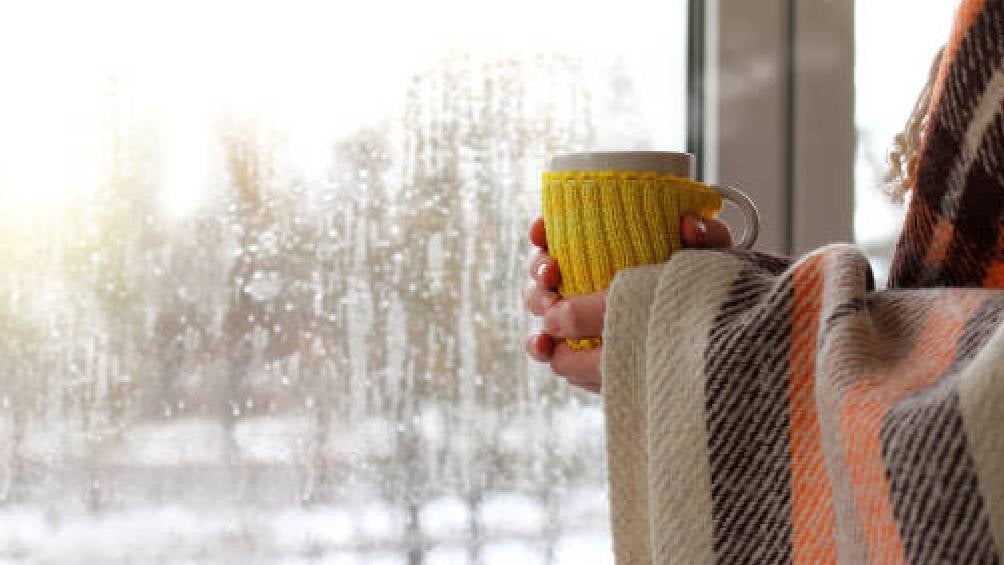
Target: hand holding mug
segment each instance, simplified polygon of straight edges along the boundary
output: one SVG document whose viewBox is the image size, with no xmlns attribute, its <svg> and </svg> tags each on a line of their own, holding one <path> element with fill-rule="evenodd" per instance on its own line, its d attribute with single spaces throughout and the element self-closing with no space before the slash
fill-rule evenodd
<svg viewBox="0 0 1004 565">
<path fill-rule="evenodd" d="M 552 159 L 549 171 L 544 173 L 542 191 L 543 221 L 538 220 L 531 228 L 530 240 L 542 250 L 531 264 L 531 283 L 523 292 L 529 310 L 544 319 L 544 332 L 527 340 L 527 352 L 536 359 L 550 363 L 555 372 L 567 378 L 571 384 L 597 392 L 600 388 L 600 362 L 606 290 L 619 269 L 667 261 L 672 253 L 684 247 L 710 247 L 731 245 L 730 230 L 714 219 L 725 199 L 734 202 L 744 213 L 747 228 L 738 246 L 749 248 L 757 236 L 758 216 L 754 203 L 742 192 L 731 187 L 712 186 L 692 180 L 693 156 L 683 153 L 657 152 L 602 152 L 559 155 Z"/>
<path fill-rule="evenodd" d="M 548 254 L 546 232 L 543 218 L 539 218 L 530 226 L 529 239 L 538 249 L 530 264 L 530 280 L 523 290 L 523 296 L 527 309 L 535 315 L 543 318 L 544 330 L 528 337 L 525 345 L 527 353 L 538 362 L 549 364 L 553 372 L 566 379 L 569 384 L 597 393 L 601 386 L 600 361 L 602 345 L 589 350 L 574 350 L 566 343 L 566 339 L 581 339 L 602 333 L 605 312 L 606 290 L 563 298 L 558 292 L 561 279 L 560 269 L 556 260 Z M 732 246 L 732 237 L 728 227 L 718 220 L 685 215 L 680 225 L 682 244 L 687 248 L 727 248 Z"/>
</svg>

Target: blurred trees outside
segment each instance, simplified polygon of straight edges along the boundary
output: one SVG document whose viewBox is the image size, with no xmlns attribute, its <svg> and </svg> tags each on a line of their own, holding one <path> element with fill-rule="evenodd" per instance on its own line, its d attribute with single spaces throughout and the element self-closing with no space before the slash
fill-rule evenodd
<svg viewBox="0 0 1004 565">
<path fill-rule="evenodd" d="M 255 478 L 256 465 L 243 456 L 238 426 L 251 420 L 286 421 L 294 431 L 283 437 L 294 454 L 294 488 L 299 504 L 335 504 L 360 496 L 378 496 L 402 516 L 409 563 L 419 564 L 431 543 L 421 522 L 423 505 L 441 496 L 456 496 L 468 507 L 468 560 L 478 563 L 484 534 L 481 507 L 487 492 L 504 490 L 530 493 L 547 509 L 547 551 L 552 555 L 562 520 L 554 490 L 579 481 L 601 485 L 603 456 L 597 438 L 566 439 L 559 409 L 580 403 L 559 381 L 533 373 L 521 347 L 529 325 L 519 297 L 529 251 L 525 230 L 537 207 L 539 173 L 548 155 L 594 147 L 597 112 L 608 125 L 623 123 L 627 137 L 637 130 L 629 75 L 612 68 L 609 97 L 594 97 L 584 86 L 580 61 L 553 53 L 482 61 L 456 54 L 410 79 L 402 117 L 359 130 L 332 146 L 329 172 L 323 186 L 310 186 L 283 161 L 283 134 L 252 118 L 229 116 L 218 121 L 218 177 L 194 212 L 182 218 L 167 218 L 161 209 L 157 125 L 130 121 L 118 114 L 114 89 L 108 98 L 102 185 L 86 202 L 67 203 L 59 222 L 37 220 L 0 227 L 0 257 L 9 268 L 0 273 L 0 371 L 0 505 L 39 500 L 46 474 L 73 476 L 88 510 L 95 512 L 123 503 L 121 470 L 140 468 L 129 457 L 127 436 L 139 427 L 189 420 L 207 423 L 205 446 L 220 445 L 217 461 L 225 467 L 220 493 L 251 502 L 268 483 Z M 61 443 L 39 451 L 28 439 L 46 436 Z"/>
</svg>

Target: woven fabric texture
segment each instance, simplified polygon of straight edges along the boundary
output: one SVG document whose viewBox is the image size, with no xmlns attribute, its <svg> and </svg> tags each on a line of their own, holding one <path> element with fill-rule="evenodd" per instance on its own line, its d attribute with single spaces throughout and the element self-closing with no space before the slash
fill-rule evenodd
<svg viewBox="0 0 1004 565">
<path fill-rule="evenodd" d="M 999 563 L 1004 545 L 1004 328 L 1004 181 L 1004 0 L 964 1 L 945 54 L 927 124 L 907 222 L 897 248 L 889 289 L 876 292 L 867 260 L 851 245 L 826 246 L 796 261 L 737 251 L 682 251 L 663 264 L 621 271 L 611 286 L 604 335 L 603 372 L 614 549 L 618 564 L 791 563 Z"/>
</svg>

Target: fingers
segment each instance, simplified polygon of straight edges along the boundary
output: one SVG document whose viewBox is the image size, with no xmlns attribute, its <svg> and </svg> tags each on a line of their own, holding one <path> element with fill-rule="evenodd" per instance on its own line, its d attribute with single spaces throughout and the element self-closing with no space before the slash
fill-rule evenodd
<svg viewBox="0 0 1004 565">
<path fill-rule="evenodd" d="M 555 337 L 566 338 L 580 338 L 600 336 L 602 334 L 605 312 L 606 290 L 594 293 L 568 297 L 554 304 L 543 313 L 545 332 Z"/>
<path fill-rule="evenodd" d="M 690 248 L 727 248 L 733 245 L 731 232 L 725 224 L 715 219 L 703 218 L 692 215 L 685 215 L 681 223 L 681 238 L 684 246 Z"/>
<path fill-rule="evenodd" d="M 558 301 L 560 297 L 557 293 L 547 289 L 542 285 L 534 281 L 523 288 L 523 297 L 526 308 L 532 313 L 537 316 L 542 316 Z"/>
<path fill-rule="evenodd" d="M 535 360 L 542 363 L 549 363 L 553 372 L 562 377 L 571 385 L 579 387 L 594 393 L 599 393 L 601 389 L 601 348 L 577 351 L 572 349 L 562 340 L 556 340 L 546 334 L 537 334 L 528 338 L 525 345 L 527 353 Z"/>
<path fill-rule="evenodd" d="M 533 245 L 545 250 L 547 249 L 546 231 L 543 218 L 537 218 L 531 225 L 529 231 L 529 237 Z"/>
<path fill-rule="evenodd" d="M 557 374 L 566 378 L 568 383 L 594 392 L 599 392 L 601 384 L 601 360 L 602 350 L 598 348 L 575 351 L 563 341 L 554 345 L 550 363 L 552 370 Z"/>
<path fill-rule="evenodd" d="M 535 360 L 542 363 L 549 363 L 552 357 L 556 343 L 551 336 L 541 333 L 529 337 L 525 343 L 525 347 L 528 354 Z"/>
<path fill-rule="evenodd" d="M 560 284 L 560 271 L 556 260 L 545 252 L 541 252 L 536 255 L 531 262 L 530 267 L 530 271 L 531 277 L 547 289 L 557 289 Z"/>
<path fill-rule="evenodd" d="M 531 262 L 530 268 L 531 274 L 531 282 L 523 288 L 523 298 L 527 309 L 537 316 L 541 316 L 560 298 L 556 291 L 560 283 L 560 275 L 556 261 L 545 253 L 538 253 Z"/>
</svg>

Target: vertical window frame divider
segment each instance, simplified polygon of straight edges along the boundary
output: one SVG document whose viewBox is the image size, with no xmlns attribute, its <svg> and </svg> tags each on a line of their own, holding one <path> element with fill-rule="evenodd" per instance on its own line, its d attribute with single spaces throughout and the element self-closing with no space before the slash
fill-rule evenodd
<svg viewBox="0 0 1004 565">
<path fill-rule="evenodd" d="M 761 208 L 761 237 L 756 248 L 773 253 L 800 254 L 830 242 L 853 240 L 853 180 L 855 143 L 854 108 L 854 0 L 757 0 L 689 0 L 688 79 L 700 83 L 688 85 L 688 94 L 700 100 L 688 100 L 688 150 L 698 155 L 698 175 L 706 181 L 733 184 L 748 192 Z"/>
</svg>

